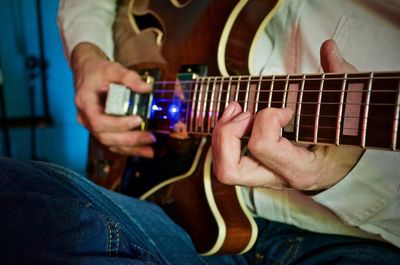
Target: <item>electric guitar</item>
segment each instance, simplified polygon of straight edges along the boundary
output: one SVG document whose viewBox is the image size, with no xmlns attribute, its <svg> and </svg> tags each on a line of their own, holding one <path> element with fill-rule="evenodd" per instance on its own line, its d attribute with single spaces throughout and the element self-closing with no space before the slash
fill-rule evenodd
<svg viewBox="0 0 400 265">
<path fill-rule="evenodd" d="M 131 46 L 150 50 L 146 59 L 146 52 L 133 52 L 125 55 L 122 50 L 116 49 L 117 59 L 126 66 L 143 72 L 146 77 L 153 80 L 153 93 L 149 95 L 140 95 L 118 87 L 109 90 L 109 97 L 116 95 L 121 101 L 110 100 L 108 111 L 112 114 L 137 114 L 147 119 L 143 127 L 153 131 L 157 137 L 154 159 L 121 156 L 110 152 L 93 138 L 90 139 L 88 173 L 95 182 L 109 188 L 114 188 L 124 181 L 125 193 L 159 204 L 169 216 L 189 233 L 199 253 L 206 255 L 246 252 L 252 247 L 257 237 L 257 226 L 243 202 L 241 187 L 228 186 L 219 183 L 211 172 L 212 161 L 209 137 L 224 109 L 230 101 L 238 101 L 245 111 L 257 112 L 265 108 L 275 108 L 290 107 L 296 112 L 294 118 L 282 131 L 282 136 L 299 143 L 346 145 L 355 145 L 364 148 L 381 148 L 399 151 L 400 73 L 354 73 L 258 76 L 251 75 L 252 46 L 282 1 L 204 1 L 128 1 L 118 10 L 119 14 L 131 14 L 126 18 L 117 19 L 115 35 L 122 36 L 123 25 L 136 33 L 129 39 L 125 39 L 118 47 Z M 148 14 L 158 14 L 150 19 Z"/>
</svg>

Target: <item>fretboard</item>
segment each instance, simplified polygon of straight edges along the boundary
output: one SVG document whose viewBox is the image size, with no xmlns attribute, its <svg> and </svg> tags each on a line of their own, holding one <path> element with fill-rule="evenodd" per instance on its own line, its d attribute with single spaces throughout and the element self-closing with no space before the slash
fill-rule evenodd
<svg viewBox="0 0 400 265">
<path fill-rule="evenodd" d="M 179 119 L 172 122 L 175 126 L 178 120 L 185 125 L 185 130 L 193 134 L 211 134 L 213 129 L 228 103 L 235 100 L 240 103 L 244 111 L 255 113 L 266 108 L 292 108 L 295 113 L 293 120 L 282 130 L 282 136 L 296 142 L 319 144 L 352 145 L 360 146 L 364 148 L 380 148 L 394 150 L 399 150 L 400 141 L 399 124 L 400 100 L 400 72 L 394 72 L 383 73 L 320 74 L 302 75 L 280 75 L 268 76 L 202 77 L 195 80 L 182 82 L 178 85 L 185 91 L 176 95 L 176 83 L 174 99 L 156 103 L 160 106 L 164 104 L 164 109 L 171 109 L 170 105 L 178 105 Z M 171 118 L 164 113 L 153 116 L 158 122 L 171 123 Z"/>
</svg>

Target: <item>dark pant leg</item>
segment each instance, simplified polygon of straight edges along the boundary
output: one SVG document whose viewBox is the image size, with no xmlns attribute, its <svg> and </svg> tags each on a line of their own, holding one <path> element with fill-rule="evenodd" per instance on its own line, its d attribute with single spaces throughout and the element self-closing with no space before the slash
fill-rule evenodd
<svg viewBox="0 0 400 265">
<path fill-rule="evenodd" d="M 261 219 L 257 219 L 259 230 L 259 236 L 255 245 L 248 253 L 240 256 L 234 255 L 231 256 L 209 257 L 204 258 L 210 265 L 217 265 L 221 264 L 230 265 L 292 265 L 296 264 L 309 265 L 323 265 L 327 264 L 338 265 L 373 265 L 400 264 L 400 254 L 399 249 L 389 244 L 381 242 L 345 236 L 320 234 L 306 231 L 283 223 L 273 222 Z"/>
<path fill-rule="evenodd" d="M 354 265 L 387 264 L 400 264 L 400 249 L 390 244 L 379 241 L 358 238 L 346 236 L 321 234 L 307 231 L 283 223 L 263 221 L 259 220 L 261 230 L 261 234 L 253 251 L 248 257 L 252 264 L 316 264 L 350 264 Z"/>
<path fill-rule="evenodd" d="M 10 159 L 0 158 L 0 264 L 188 264 L 202 264 L 201 260 L 196 253 L 187 234 L 177 226 L 155 205 L 124 196 L 101 188 L 73 172 L 58 166 L 44 163 L 22 162 Z"/>
</svg>

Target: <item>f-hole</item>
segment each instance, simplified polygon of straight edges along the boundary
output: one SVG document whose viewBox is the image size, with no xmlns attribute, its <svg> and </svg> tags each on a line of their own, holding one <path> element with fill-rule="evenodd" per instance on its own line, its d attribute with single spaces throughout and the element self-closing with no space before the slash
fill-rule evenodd
<svg viewBox="0 0 400 265">
<path fill-rule="evenodd" d="M 134 18 L 139 30 L 142 31 L 143 31 L 149 28 L 155 28 L 160 30 L 163 32 L 165 32 L 162 25 L 158 19 L 157 17 L 150 13 L 143 15 L 134 15 Z"/>
</svg>

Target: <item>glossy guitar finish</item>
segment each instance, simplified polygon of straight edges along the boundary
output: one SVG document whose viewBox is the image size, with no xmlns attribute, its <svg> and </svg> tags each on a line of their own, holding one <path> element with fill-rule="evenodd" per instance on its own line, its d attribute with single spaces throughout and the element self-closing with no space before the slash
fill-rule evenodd
<svg viewBox="0 0 400 265">
<path fill-rule="evenodd" d="M 89 153 L 89 177 L 97 183 L 113 189 L 120 184 L 124 171 L 123 185 L 126 193 L 157 203 L 180 225 L 190 234 L 199 253 L 206 255 L 246 252 L 254 243 L 257 236 L 257 227 L 244 204 L 239 187 L 222 185 L 212 176 L 211 167 L 212 158 L 209 149 L 209 138 L 197 135 L 172 133 L 157 135 L 156 156 L 152 160 L 134 157 L 126 157 L 110 153 L 107 149 L 92 138 Z M 263 0 L 243 1 L 224 0 L 179 1 L 121 0 L 114 28 L 114 34 L 116 46 L 115 55 L 117 61 L 130 68 L 140 71 L 144 69 L 159 69 L 159 80 L 175 80 L 184 65 L 206 65 L 208 75 L 249 74 L 248 66 L 252 43 L 259 33 L 260 27 L 264 27 L 278 7 L 281 1 L 267 1 Z M 163 92 L 176 90 L 176 84 L 164 83 L 155 88 L 155 92 L 160 91 L 156 97 L 171 99 L 171 93 Z M 151 124 L 149 129 L 170 128 L 169 120 L 159 120 L 157 124 Z M 193 97 L 190 90 L 186 99 Z M 192 71 L 190 66 L 186 71 Z"/>
</svg>

